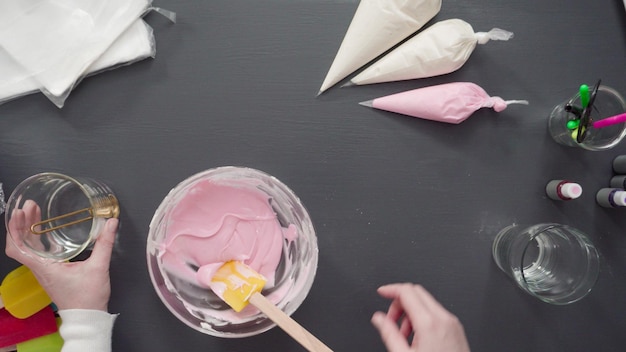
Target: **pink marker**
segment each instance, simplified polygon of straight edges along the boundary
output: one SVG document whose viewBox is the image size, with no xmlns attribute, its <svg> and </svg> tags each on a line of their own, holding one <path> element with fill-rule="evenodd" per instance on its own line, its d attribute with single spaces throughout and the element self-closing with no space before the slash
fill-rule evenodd
<svg viewBox="0 0 626 352">
<path fill-rule="evenodd" d="M 593 127 L 596 128 L 601 128 L 620 123 L 626 122 L 626 113 L 622 113 L 622 114 L 617 115 L 593 122 Z"/>
<path fill-rule="evenodd" d="M 551 180 L 546 186 L 546 193 L 548 197 L 554 200 L 570 200 L 575 199 L 581 196 L 582 192 L 582 187 L 578 184 L 570 181 L 564 180 Z"/>
</svg>

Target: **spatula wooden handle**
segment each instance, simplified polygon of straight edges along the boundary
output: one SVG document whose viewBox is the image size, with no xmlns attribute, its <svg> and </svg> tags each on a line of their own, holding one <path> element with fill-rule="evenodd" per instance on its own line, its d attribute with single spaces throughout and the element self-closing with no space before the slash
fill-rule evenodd
<svg viewBox="0 0 626 352">
<path fill-rule="evenodd" d="M 250 297 L 249 302 L 261 311 L 295 340 L 300 343 L 303 347 L 312 352 L 331 352 L 333 351 L 298 323 L 286 314 L 260 293 L 256 292 Z"/>
</svg>

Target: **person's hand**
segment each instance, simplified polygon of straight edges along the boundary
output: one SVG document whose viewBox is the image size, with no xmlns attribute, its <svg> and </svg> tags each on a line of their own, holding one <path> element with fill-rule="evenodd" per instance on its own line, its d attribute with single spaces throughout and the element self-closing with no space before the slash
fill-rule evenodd
<svg viewBox="0 0 626 352">
<path fill-rule="evenodd" d="M 111 293 L 109 271 L 110 260 L 118 224 L 118 219 L 112 218 L 107 221 L 102 232 L 98 236 L 91 254 L 87 260 L 79 262 L 53 262 L 27 253 L 24 243 L 16 239 L 12 239 L 8 232 L 6 240 L 6 254 L 29 268 L 52 300 L 60 310 L 71 309 L 85 309 L 106 311 Z M 41 220 L 41 210 L 33 201 L 26 201 L 22 209 L 15 209 L 9 222 L 9 232 L 29 231 L 28 225 Z"/>
<path fill-rule="evenodd" d="M 393 352 L 406 351 L 431 352 L 466 352 L 470 351 L 463 327 L 457 317 L 449 312 L 429 293 L 421 286 L 408 283 L 394 284 L 379 287 L 378 292 L 381 296 L 393 300 L 386 314 L 382 312 L 376 312 L 372 317 L 371 322 L 379 332 L 384 343 L 388 350 Z M 410 333 L 414 334 L 409 342 Z"/>
</svg>

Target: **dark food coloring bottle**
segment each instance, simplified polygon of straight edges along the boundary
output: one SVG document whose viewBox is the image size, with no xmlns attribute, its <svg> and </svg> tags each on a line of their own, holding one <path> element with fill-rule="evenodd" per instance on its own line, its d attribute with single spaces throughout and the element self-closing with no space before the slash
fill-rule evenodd
<svg viewBox="0 0 626 352">
<path fill-rule="evenodd" d="M 615 157 L 612 164 L 614 172 L 619 175 L 626 175 L 626 155 L 620 155 L 616 157 Z"/>
<path fill-rule="evenodd" d="M 626 175 L 615 175 L 617 176 L 613 176 L 610 181 L 610 187 L 615 188 L 626 189 Z"/>
</svg>

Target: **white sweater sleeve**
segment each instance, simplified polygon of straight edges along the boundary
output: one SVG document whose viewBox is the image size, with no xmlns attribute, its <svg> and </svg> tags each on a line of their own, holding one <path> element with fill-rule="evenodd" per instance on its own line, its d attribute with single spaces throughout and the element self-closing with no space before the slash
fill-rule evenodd
<svg viewBox="0 0 626 352">
<path fill-rule="evenodd" d="M 112 337 L 112 330 L 117 314 L 110 314 L 105 311 L 77 309 L 71 309 L 67 310 L 58 310 L 62 321 L 59 332 L 64 341 L 62 352 L 82 352 L 86 351 L 95 352 L 110 352 L 112 345 L 111 341 Z"/>
</svg>

